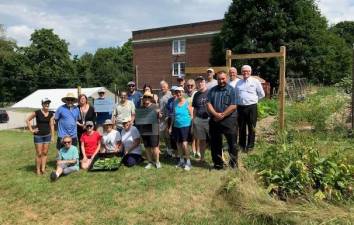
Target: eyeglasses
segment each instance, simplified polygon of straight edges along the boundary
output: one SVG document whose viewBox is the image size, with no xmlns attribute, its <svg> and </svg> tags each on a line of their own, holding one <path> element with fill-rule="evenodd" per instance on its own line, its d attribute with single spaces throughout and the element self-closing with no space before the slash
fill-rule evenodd
<svg viewBox="0 0 354 225">
<path fill-rule="evenodd" d="M 62 142 L 65 144 L 70 144 L 72 142 L 70 141 L 66 142 Z"/>
<path fill-rule="evenodd" d="M 94 126 L 90 125 L 86 125 L 87 128 L 92 128 Z"/>
</svg>

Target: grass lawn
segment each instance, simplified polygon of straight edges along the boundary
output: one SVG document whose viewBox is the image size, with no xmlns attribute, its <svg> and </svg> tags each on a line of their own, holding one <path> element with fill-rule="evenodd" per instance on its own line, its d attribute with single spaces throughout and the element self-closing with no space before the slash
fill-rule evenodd
<svg viewBox="0 0 354 225">
<path fill-rule="evenodd" d="M 251 219 L 238 215 L 231 208 L 227 207 L 218 193 L 225 177 L 231 171 L 210 171 L 206 168 L 194 167 L 189 173 L 180 169 L 176 169 L 172 161 L 163 161 L 163 168 L 159 170 L 145 170 L 142 165 L 134 168 L 121 167 L 117 172 L 99 172 L 91 173 L 82 170 L 67 177 L 62 177 L 55 183 L 49 182 L 49 173 L 54 167 L 56 151 L 53 144 L 50 146 L 49 165 L 46 175 L 38 176 L 34 173 L 34 148 L 31 134 L 21 131 L 1 131 L 0 136 L 0 191 L 3 195 L 0 199 L 0 224 L 248 224 L 253 223 Z"/>
</svg>

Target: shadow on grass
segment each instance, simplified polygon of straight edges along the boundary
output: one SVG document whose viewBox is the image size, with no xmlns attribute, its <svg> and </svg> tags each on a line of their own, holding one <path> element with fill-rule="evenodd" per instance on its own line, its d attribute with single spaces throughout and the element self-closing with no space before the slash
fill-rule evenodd
<svg viewBox="0 0 354 225">
<path fill-rule="evenodd" d="M 25 172 L 35 173 L 36 171 L 36 167 L 34 163 L 33 164 L 29 164 L 22 167 L 18 168 L 18 170 L 27 171 Z M 50 160 L 52 161 L 48 161 L 47 164 L 46 168 L 50 170 L 55 169 L 56 167 L 56 161 L 54 160 Z"/>
</svg>

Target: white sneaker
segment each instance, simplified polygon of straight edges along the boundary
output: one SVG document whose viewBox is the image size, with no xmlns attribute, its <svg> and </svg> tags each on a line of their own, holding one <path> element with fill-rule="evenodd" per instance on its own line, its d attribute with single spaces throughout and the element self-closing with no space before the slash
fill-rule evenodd
<svg viewBox="0 0 354 225">
<path fill-rule="evenodd" d="M 153 164 L 149 162 L 145 167 L 145 169 L 151 169 L 153 166 Z"/>
<path fill-rule="evenodd" d="M 184 168 L 185 164 L 183 161 L 179 161 L 179 162 L 176 166 L 176 168 Z"/>
<path fill-rule="evenodd" d="M 187 163 L 184 167 L 185 172 L 186 171 L 190 171 L 192 167 L 191 165 L 187 165 Z"/>
<path fill-rule="evenodd" d="M 155 165 L 157 169 L 160 169 L 162 167 L 160 162 L 157 162 Z"/>
</svg>

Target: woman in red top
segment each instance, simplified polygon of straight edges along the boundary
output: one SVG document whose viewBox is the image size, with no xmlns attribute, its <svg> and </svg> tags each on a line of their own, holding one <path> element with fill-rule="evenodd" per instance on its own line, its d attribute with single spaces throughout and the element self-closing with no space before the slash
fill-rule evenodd
<svg viewBox="0 0 354 225">
<path fill-rule="evenodd" d="M 85 124 L 86 132 L 83 133 L 80 139 L 81 143 L 81 149 L 83 157 L 82 161 L 81 162 L 81 167 L 84 169 L 88 169 L 92 161 L 96 155 L 99 151 L 101 146 L 101 136 L 98 132 L 93 130 L 94 125 L 92 121 L 87 121 Z"/>
</svg>

